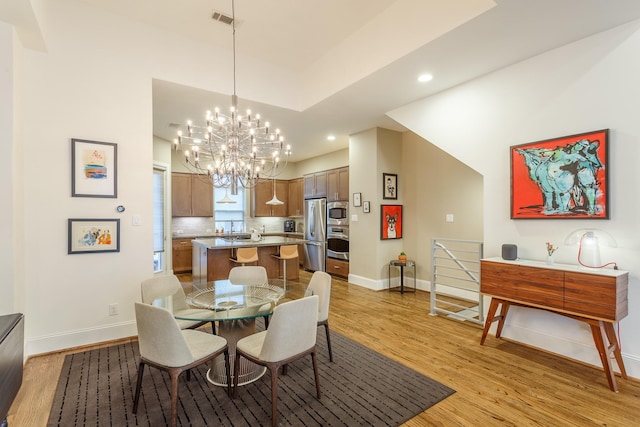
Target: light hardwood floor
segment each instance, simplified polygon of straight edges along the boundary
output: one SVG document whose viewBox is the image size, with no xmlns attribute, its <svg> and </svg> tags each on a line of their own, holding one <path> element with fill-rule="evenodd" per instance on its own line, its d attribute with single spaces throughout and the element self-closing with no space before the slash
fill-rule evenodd
<svg viewBox="0 0 640 427">
<path fill-rule="evenodd" d="M 405 423 L 406 427 L 437 426 L 640 426 L 640 381 L 618 379 L 619 393 L 611 392 L 601 368 L 589 366 L 515 343 L 489 336 L 485 345 L 480 347 L 481 327 L 429 314 L 429 293 L 403 294 L 385 291 L 376 292 L 333 279 L 329 324 L 331 328 L 456 390 L 453 395 Z M 9 413 L 9 425 L 13 427 L 45 426 L 65 353 L 87 349 L 83 348 L 30 358 L 25 366 L 23 386 Z M 288 282 L 287 299 L 300 297 L 310 275 L 303 271 L 300 284 Z M 335 357 L 350 357 L 346 354 L 334 354 Z"/>
</svg>

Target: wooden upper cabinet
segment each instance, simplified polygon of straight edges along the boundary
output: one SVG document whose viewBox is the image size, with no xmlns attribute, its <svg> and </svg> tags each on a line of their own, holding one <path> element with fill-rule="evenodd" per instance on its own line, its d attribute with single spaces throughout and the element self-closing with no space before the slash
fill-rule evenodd
<svg viewBox="0 0 640 427">
<path fill-rule="evenodd" d="M 288 216 L 302 216 L 304 211 L 304 195 L 303 197 L 304 182 L 303 178 L 297 178 L 289 181 L 289 197 L 288 212 Z"/>
<path fill-rule="evenodd" d="M 269 205 L 265 203 L 272 199 L 274 194 L 273 180 L 265 180 L 257 182 L 255 186 L 251 190 L 251 213 L 253 217 L 284 217 L 288 216 L 289 181 L 276 180 L 276 194 L 278 199 L 285 203 L 281 205 Z"/>
<path fill-rule="evenodd" d="M 349 167 L 342 167 L 344 168 L 333 169 L 326 172 L 327 178 L 327 201 L 349 201 Z"/>
<path fill-rule="evenodd" d="M 327 175 L 325 171 L 309 174 L 304 176 L 304 198 L 326 197 L 327 193 Z"/>
<path fill-rule="evenodd" d="M 190 174 L 176 173 L 172 173 L 172 180 L 171 184 L 172 192 L 172 217 L 186 217 L 191 216 L 191 195 L 192 191 Z"/>
<path fill-rule="evenodd" d="M 172 217 L 213 217 L 213 185 L 206 177 L 202 177 L 195 174 L 177 173 L 172 173 Z"/>
<path fill-rule="evenodd" d="M 207 177 L 196 175 L 191 175 L 192 179 L 192 216 L 197 217 L 213 217 L 213 185 Z"/>
</svg>

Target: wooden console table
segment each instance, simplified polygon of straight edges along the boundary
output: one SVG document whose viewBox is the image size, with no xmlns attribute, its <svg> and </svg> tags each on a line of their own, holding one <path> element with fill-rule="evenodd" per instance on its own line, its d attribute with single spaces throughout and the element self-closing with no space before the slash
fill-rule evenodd
<svg viewBox="0 0 640 427">
<path fill-rule="evenodd" d="M 500 337 L 509 307 L 513 305 L 543 309 L 588 323 L 611 390 L 618 392 L 615 376 L 610 359 L 612 354 L 616 359 L 622 378 L 627 378 L 623 361 L 613 325 L 628 314 L 628 272 L 608 269 L 594 270 L 580 269 L 576 266 L 559 264 L 555 265 L 548 265 L 542 262 L 524 260 L 506 261 L 501 258 L 481 259 L 481 271 L 480 292 L 492 298 L 480 344 L 484 344 L 489 329 L 493 321 L 498 321 L 496 337 Z M 496 317 L 496 310 L 501 306 L 500 312 Z"/>
</svg>

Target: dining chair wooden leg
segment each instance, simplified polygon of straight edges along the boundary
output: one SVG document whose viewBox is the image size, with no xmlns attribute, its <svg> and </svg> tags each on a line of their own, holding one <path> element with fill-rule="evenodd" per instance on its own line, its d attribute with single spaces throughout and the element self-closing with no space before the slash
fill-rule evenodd
<svg viewBox="0 0 640 427">
<path fill-rule="evenodd" d="M 139 363 L 138 371 L 138 375 L 136 388 L 134 398 L 133 413 L 136 413 L 138 407 L 139 397 L 141 389 L 142 380 L 145 364 L 142 362 Z"/>
<path fill-rule="evenodd" d="M 333 358 L 332 351 L 330 336 L 330 332 L 328 324 L 328 320 L 327 322 L 324 322 L 324 326 L 326 335 L 328 350 L 329 354 L 330 362 L 333 362 Z"/>
<path fill-rule="evenodd" d="M 272 427 L 277 427 L 277 399 L 278 381 L 278 377 L 279 365 L 270 365 L 269 368 L 271 372 L 271 389 L 272 411 Z"/>
<path fill-rule="evenodd" d="M 233 386 L 232 393 L 232 398 L 237 398 L 238 388 L 239 367 L 240 365 L 240 353 L 236 352 L 234 364 Z"/>
<path fill-rule="evenodd" d="M 231 383 L 232 382 L 230 372 L 230 358 L 228 349 L 227 348 L 224 352 L 225 364 L 225 369 L 227 381 L 227 394 L 230 398 L 232 396 Z"/>
<path fill-rule="evenodd" d="M 317 397 L 319 400 L 321 397 L 321 393 L 319 381 L 319 377 L 318 366 L 316 356 L 316 351 L 314 350 L 311 354 L 313 367 L 314 371 L 315 381 L 316 385 Z"/>
<path fill-rule="evenodd" d="M 178 385 L 180 370 L 170 369 L 169 373 L 171 380 L 171 408 L 170 423 L 170 427 L 177 427 L 177 418 L 178 396 Z"/>
</svg>

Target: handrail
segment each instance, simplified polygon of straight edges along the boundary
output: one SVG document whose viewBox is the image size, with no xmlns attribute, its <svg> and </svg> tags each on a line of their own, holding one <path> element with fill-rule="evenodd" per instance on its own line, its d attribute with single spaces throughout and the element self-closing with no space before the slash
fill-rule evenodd
<svg viewBox="0 0 640 427">
<path fill-rule="evenodd" d="M 434 242 L 434 246 L 441 248 L 449 257 L 451 259 L 473 280 L 479 283 L 479 279 L 475 276 L 472 273 L 465 265 L 460 262 L 452 252 L 448 250 L 445 246 L 438 242 Z"/>
<path fill-rule="evenodd" d="M 431 252 L 432 264 L 431 273 L 430 314 L 434 316 L 440 313 L 458 320 L 466 320 L 480 324 L 484 324 L 483 298 L 479 291 L 480 287 L 479 271 L 480 265 L 480 260 L 483 256 L 483 241 L 435 238 L 432 239 Z M 470 265 L 476 266 L 474 270 Z"/>
</svg>

